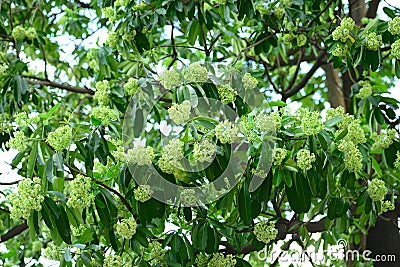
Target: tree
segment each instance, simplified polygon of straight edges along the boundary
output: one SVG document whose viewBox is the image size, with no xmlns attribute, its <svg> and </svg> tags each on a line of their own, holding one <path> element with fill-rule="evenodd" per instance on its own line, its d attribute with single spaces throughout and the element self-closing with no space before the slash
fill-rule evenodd
<svg viewBox="0 0 400 267">
<path fill-rule="evenodd" d="M 18 153 L 11 163 L 23 179 L 0 185 L 14 184 L 13 189 L 4 191 L 0 204 L 1 241 L 7 248 L 1 259 L 3 266 L 24 266 L 42 257 L 59 261 L 62 266 L 264 266 L 258 253 L 266 247 L 267 265 L 279 265 L 279 257 L 274 257 L 270 249 L 280 240 L 285 240 L 281 250 L 292 251 L 296 242 L 303 249 L 346 243 L 352 253 L 370 251 L 373 259 L 381 255 L 395 255 L 397 261 L 374 262 L 375 266 L 400 266 L 400 236 L 398 227 L 400 160 L 399 125 L 399 101 L 387 94 L 400 76 L 400 8 L 388 5 L 383 8 L 386 17 L 376 17 L 380 1 L 312 1 L 294 0 L 266 1 L 223 0 L 109 1 L 51 1 L 7 0 L 1 2 L 0 31 L 1 49 L 0 59 L 2 150 L 17 149 Z M 323 264 L 361 266 L 372 262 L 361 257 L 324 259 Z M 296 110 L 289 109 L 296 103 L 303 107 Z"/>
</svg>

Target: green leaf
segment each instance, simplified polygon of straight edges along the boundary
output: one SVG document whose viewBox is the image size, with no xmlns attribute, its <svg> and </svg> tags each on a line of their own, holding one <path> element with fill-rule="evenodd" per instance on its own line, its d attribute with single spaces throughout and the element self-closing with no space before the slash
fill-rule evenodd
<svg viewBox="0 0 400 267">
<path fill-rule="evenodd" d="M 347 134 L 348 133 L 348 129 L 346 127 L 345 129 L 341 131 L 337 137 L 335 138 L 335 142 L 337 142 L 344 138 Z"/>
<path fill-rule="evenodd" d="M 273 184 L 276 188 L 277 187 L 281 184 L 282 180 L 282 173 L 278 168 L 277 171 L 276 170 L 273 176 Z"/>
<path fill-rule="evenodd" d="M 395 71 L 396 77 L 400 79 L 400 60 L 396 59 L 395 62 Z"/>
<path fill-rule="evenodd" d="M 141 53 L 146 50 L 149 50 L 150 48 L 150 44 L 145 34 L 144 35 L 141 31 L 137 31 L 135 38 L 135 40 L 136 46 L 139 52 L 140 53 Z"/>
<path fill-rule="evenodd" d="M 346 212 L 348 209 L 350 205 L 348 201 L 339 197 L 331 197 L 331 198 L 328 205 L 328 214 L 327 214 L 329 219 L 332 220 L 336 218 L 342 217 Z"/>
<path fill-rule="evenodd" d="M 64 186 L 64 178 L 58 177 L 54 177 L 52 181 L 53 189 L 54 190 L 59 192 L 63 192 Z"/>
<path fill-rule="evenodd" d="M 106 201 L 104 197 L 101 193 L 100 193 L 96 195 L 95 199 L 95 203 L 96 209 L 100 218 L 100 219 L 104 226 L 109 227 L 113 226 L 112 225 L 112 220 L 109 211 L 107 207 Z"/>
<path fill-rule="evenodd" d="M 28 178 L 32 178 L 33 176 L 34 170 L 37 160 L 36 161 L 37 151 L 37 141 L 33 143 L 32 149 L 29 156 L 27 168 L 27 176 Z"/>
<path fill-rule="evenodd" d="M 380 109 L 379 108 L 375 108 L 374 111 L 374 116 L 376 120 L 379 123 L 377 124 L 383 125 L 385 122 L 383 115 Z"/>
<path fill-rule="evenodd" d="M 64 242 L 68 244 L 72 244 L 71 239 L 71 233 L 69 221 L 66 213 L 62 205 L 60 203 L 58 206 L 59 212 L 59 216 L 57 219 L 57 224 L 56 222 L 57 229 L 60 235 Z"/>
<path fill-rule="evenodd" d="M 90 242 L 94 239 L 93 234 L 93 233 L 92 229 L 89 228 L 85 230 L 75 243 L 78 244 L 85 244 Z"/>
<path fill-rule="evenodd" d="M 290 187 L 286 186 L 286 190 L 287 196 L 289 203 L 293 210 L 297 213 L 303 213 L 308 212 L 311 205 L 311 189 L 309 183 L 307 179 L 303 174 L 299 173 L 293 173 L 294 186 Z"/>
<path fill-rule="evenodd" d="M 240 190 L 238 197 L 239 197 L 238 201 L 239 209 L 239 214 L 245 225 L 251 225 L 252 223 L 251 204 L 250 192 L 249 192 L 247 183 L 245 182 L 244 182 Z"/>
<path fill-rule="evenodd" d="M 342 120 L 342 117 L 337 117 L 333 118 L 329 120 L 328 120 L 325 122 L 325 126 L 330 127 L 332 127 Z"/>
<path fill-rule="evenodd" d="M 192 229 L 192 236 L 193 244 L 195 249 L 201 251 L 205 251 L 206 247 L 207 247 L 208 233 L 209 229 L 211 232 L 211 229 L 207 223 L 201 223 L 203 222 L 196 224 Z"/>
<path fill-rule="evenodd" d="M 384 7 L 383 9 L 384 13 L 390 17 L 392 19 L 396 17 L 396 16 L 395 12 L 391 9 L 387 7 Z"/>
</svg>

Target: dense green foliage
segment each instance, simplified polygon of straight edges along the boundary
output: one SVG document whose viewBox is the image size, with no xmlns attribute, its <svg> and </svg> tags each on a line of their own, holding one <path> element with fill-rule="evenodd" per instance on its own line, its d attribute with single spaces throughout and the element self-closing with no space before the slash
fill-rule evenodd
<svg viewBox="0 0 400 267">
<path fill-rule="evenodd" d="M 71 1 L 57 0 L 1 0 L 0 21 L 1 148 L 19 150 L 11 164 L 23 178 L 16 186 L 2 192 L 0 207 L 0 234 L 7 251 L 1 255 L 0 264 L 11 266 L 43 257 L 59 261 L 64 266 L 263 266 L 255 253 L 284 239 L 287 250 L 293 241 L 304 247 L 334 245 L 342 237 L 355 247 L 362 247 L 365 235 L 381 214 L 396 209 L 400 175 L 399 102 L 387 94 L 400 74 L 400 9 L 391 6 L 383 8 L 388 19 L 368 17 L 357 23 L 348 16 L 349 7 L 336 0 L 221 1 L 169 0 L 146 1 L 116 0 Z M 344 94 L 344 107 L 329 108 L 328 76 L 322 69 L 328 65 L 352 82 Z M 246 144 L 244 154 L 246 165 L 241 173 L 223 173 L 236 153 L 234 143 Z M 150 167 L 156 177 L 176 186 L 170 193 L 162 186 L 152 186 L 147 172 Z M 166 141 L 161 130 L 166 124 L 175 134 Z M 192 172 L 181 170 L 185 164 L 201 168 Z M 297 103 L 303 107 L 292 111 L 287 103 Z M 205 185 L 208 196 L 200 195 L 198 188 Z M 209 185 L 220 177 L 226 178 L 219 184 Z M 321 232 L 321 238 L 313 239 L 311 233 Z M 218 101 L 218 110 L 206 101 Z M 342 267 L 343 260 L 329 261 Z M 133 145 L 133 138 L 143 141 Z M 101 36 L 94 43 L 92 36 Z"/>
</svg>

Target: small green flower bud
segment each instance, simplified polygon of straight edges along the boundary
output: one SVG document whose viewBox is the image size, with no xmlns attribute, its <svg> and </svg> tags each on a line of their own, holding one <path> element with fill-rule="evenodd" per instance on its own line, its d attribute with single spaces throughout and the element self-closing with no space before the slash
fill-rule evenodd
<svg viewBox="0 0 400 267">
<path fill-rule="evenodd" d="M 271 241 L 275 239 L 278 233 L 278 231 L 275 227 L 275 223 L 274 223 L 270 221 L 262 221 L 254 226 L 254 230 L 253 230 L 255 237 L 256 235 L 257 240 L 266 244 L 270 243 Z"/>
<path fill-rule="evenodd" d="M 49 145 L 55 149 L 55 151 L 60 152 L 62 151 L 71 145 L 72 141 L 72 130 L 69 125 L 65 125 L 56 129 L 54 132 L 49 133 L 47 138 L 46 140 Z"/>
<path fill-rule="evenodd" d="M 374 178 L 369 185 L 367 190 L 369 195 L 373 201 L 380 201 L 384 200 L 385 197 L 388 191 L 388 190 L 385 185 L 385 182 L 376 178 Z"/>
<path fill-rule="evenodd" d="M 123 238 L 127 239 L 131 239 L 136 232 L 137 225 L 136 220 L 132 217 L 131 217 L 127 219 L 122 219 L 120 223 L 118 223 L 115 229 L 116 229 L 117 234 L 121 235 Z"/>
<path fill-rule="evenodd" d="M 26 31 L 24 27 L 20 25 L 14 27 L 12 33 L 12 37 L 18 40 L 23 40 L 26 36 Z"/>
<path fill-rule="evenodd" d="M 298 152 L 296 157 L 297 159 L 297 165 L 300 169 L 307 170 L 311 169 L 313 161 L 314 163 L 316 159 L 314 153 L 312 153 L 308 150 L 304 149 Z"/>
</svg>

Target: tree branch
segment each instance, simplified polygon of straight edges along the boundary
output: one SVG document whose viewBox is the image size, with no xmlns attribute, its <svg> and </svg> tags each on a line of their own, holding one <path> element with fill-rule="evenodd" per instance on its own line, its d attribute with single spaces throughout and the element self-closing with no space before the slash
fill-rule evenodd
<svg viewBox="0 0 400 267">
<path fill-rule="evenodd" d="M 0 243 L 2 243 L 18 235 L 27 229 L 28 229 L 28 226 L 26 222 L 25 222 L 21 224 L 16 226 L 11 229 L 6 233 L 5 234 L 0 236 Z"/>
<path fill-rule="evenodd" d="M 381 1 L 382 0 L 371 0 L 369 4 L 369 7 L 367 12 L 366 17 L 371 18 L 375 18 L 377 14 L 377 10 L 379 5 Z"/>
<path fill-rule="evenodd" d="M 295 94 L 301 90 L 307 83 L 312 77 L 318 68 L 326 62 L 322 59 L 324 59 L 326 54 L 325 51 L 320 51 L 318 55 L 314 64 L 307 74 L 303 77 L 297 85 L 290 89 L 282 92 L 282 101 L 286 101 L 287 99 Z"/>
<path fill-rule="evenodd" d="M 264 42 L 273 36 L 275 35 L 271 34 L 254 43 L 242 49 L 239 52 L 236 58 L 232 64 L 230 65 L 232 66 L 236 64 L 240 57 L 243 52 L 252 48 L 253 47 L 254 47 Z"/>
<path fill-rule="evenodd" d="M 35 85 L 48 86 L 66 90 L 71 92 L 87 94 L 94 95 L 95 92 L 93 90 L 86 88 L 77 87 L 69 85 L 63 84 L 58 83 L 50 81 L 37 79 L 37 80 L 26 79 L 29 84 Z M 31 78 L 33 77 L 29 77 L 27 78 Z"/>
</svg>

